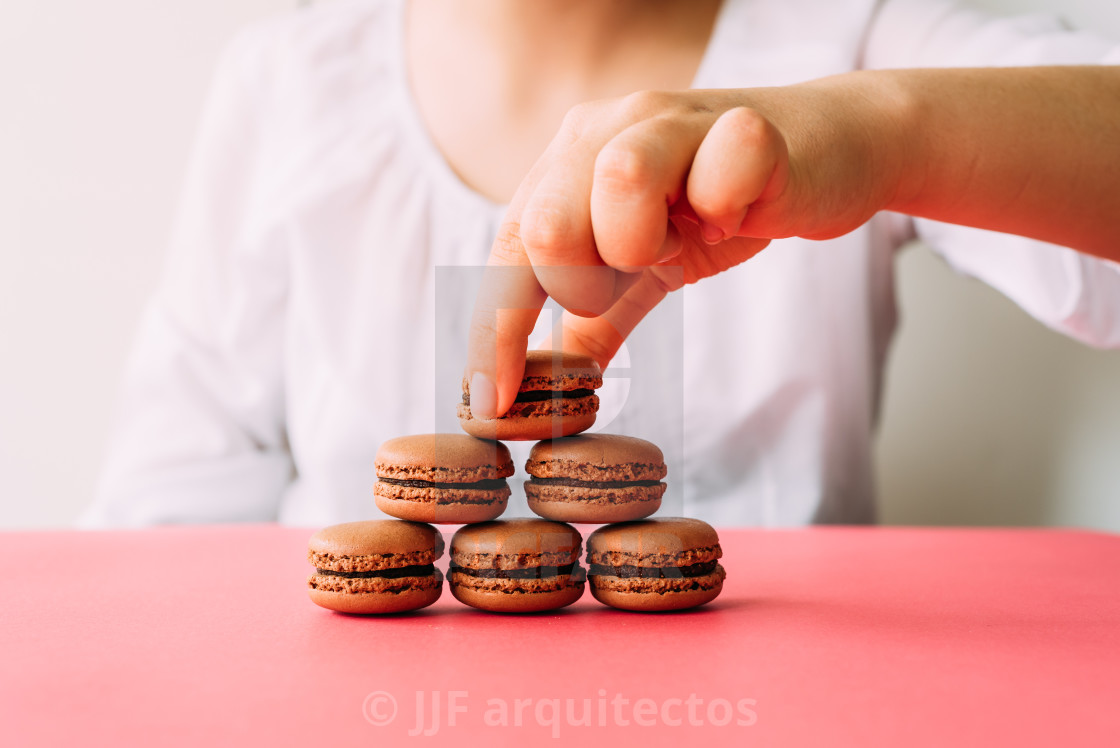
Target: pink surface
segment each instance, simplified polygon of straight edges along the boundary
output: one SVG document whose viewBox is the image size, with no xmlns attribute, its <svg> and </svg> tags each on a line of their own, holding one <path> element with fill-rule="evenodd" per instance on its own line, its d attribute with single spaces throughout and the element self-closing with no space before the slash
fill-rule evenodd
<svg viewBox="0 0 1120 748">
<path fill-rule="evenodd" d="M 521 617 L 488 615 L 462 607 L 448 594 L 423 613 L 382 619 L 349 617 L 319 609 L 306 600 L 304 551 L 310 531 L 251 526 L 112 533 L 24 533 L 0 535 L 0 744 L 125 744 L 382 745 L 403 742 L 417 724 L 417 691 L 423 692 L 424 728 L 432 732 L 431 691 L 439 691 L 440 717 L 432 743 L 530 745 L 556 734 L 564 743 L 669 745 L 699 737 L 718 745 L 852 745 L 867 746 L 1116 745 L 1120 717 L 1120 537 L 1081 532 L 858 529 L 723 532 L 728 583 L 717 603 L 689 614 L 643 615 L 611 611 L 586 598 L 563 613 Z M 396 717 L 388 726 L 374 724 L 394 711 L 380 691 L 396 700 Z M 463 710 L 449 723 L 448 700 Z"/>
</svg>

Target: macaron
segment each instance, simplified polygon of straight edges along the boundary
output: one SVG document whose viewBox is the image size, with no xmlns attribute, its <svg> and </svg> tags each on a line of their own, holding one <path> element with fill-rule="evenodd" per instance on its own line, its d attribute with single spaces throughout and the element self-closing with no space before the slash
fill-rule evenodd
<svg viewBox="0 0 1120 748">
<path fill-rule="evenodd" d="M 401 519 L 439 524 L 480 522 L 495 519 L 505 510 L 511 491 L 506 479 L 515 472 L 508 447 L 498 442 L 484 440 L 461 434 L 425 434 L 400 437 L 383 442 L 374 458 L 378 480 L 374 487 L 376 505 L 385 513 Z"/>
<path fill-rule="evenodd" d="M 385 614 L 420 609 L 433 603 L 441 596 L 443 576 L 432 564 L 443 554 L 444 542 L 441 534 L 431 525 L 394 520 L 372 520 L 331 526 L 314 533 L 309 542 L 308 560 L 317 570 L 308 580 L 309 596 L 317 605 L 339 612 L 358 614 Z"/>
<path fill-rule="evenodd" d="M 596 433 L 538 442 L 531 450 L 525 469 L 531 478 L 524 484 L 529 508 L 538 515 L 553 520 L 581 523 L 610 523 L 645 518 L 657 511 L 667 486 L 662 480 L 668 471 L 661 450 L 650 442 L 632 437 Z"/>
<path fill-rule="evenodd" d="M 584 590 L 586 574 L 579 562 L 582 549 L 582 537 L 576 529 L 566 524 L 538 519 L 517 519 L 468 525 L 457 531 L 451 540 L 451 560 L 448 576 L 450 589 L 456 599 L 474 608 L 495 612 L 525 613 L 557 609 L 571 604 L 580 598 Z"/>
<path fill-rule="evenodd" d="M 601 369 L 592 357 L 555 351 L 531 351 L 527 355 L 523 379 L 514 403 L 501 418 L 481 420 L 473 418 L 470 406 L 470 381 L 464 378 L 462 402 L 458 405 L 457 414 L 463 431 L 479 438 L 509 440 L 537 440 L 572 435 L 590 428 L 594 423 L 600 400 L 594 391 L 603 385 Z"/>
<path fill-rule="evenodd" d="M 665 518 L 607 525 L 594 531 L 588 539 L 588 574 L 592 595 L 600 602 L 619 609 L 637 611 L 668 611 L 695 607 L 711 601 L 720 594 L 726 573 L 718 561 L 722 555 L 717 533 L 709 524 L 695 519 Z"/>
</svg>

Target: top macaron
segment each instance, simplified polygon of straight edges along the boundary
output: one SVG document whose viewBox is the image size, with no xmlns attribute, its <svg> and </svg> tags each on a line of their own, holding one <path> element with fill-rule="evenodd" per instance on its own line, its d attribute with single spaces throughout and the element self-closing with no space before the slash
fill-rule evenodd
<svg viewBox="0 0 1120 748">
<path fill-rule="evenodd" d="M 530 478 L 525 487 L 529 508 L 537 514 L 548 519 L 580 523 L 605 523 L 635 520 L 647 517 L 657 511 L 666 488 L 664 481 L 667 469 L 661 449 L 650 442 L 633 437 L 605 434 L 582 434 L 571 437 L 542 441 L 533 446 L 525 466 Z"/>
<path fill-rule="evenodd" d="M 440 524 L 453 524 L 488 521 L 497 518 L 505 510 L 510 491 L 506 478 L 515 473 L 512 459 L 506 445 L 461 434 L 422 434 L 395 438 L 384 442 L 376 453 L 375 464 L 378 480 L 374 488 L 377 506 L 386 513 L 399 519 Z"/>
<path fill-rule="evenodd" d="M 594 424 L 599 401 L 594 391 L 603 385 L 601 369 L 592 357 L 556 351 L 532 351 L 527 354 L 524 375 L 515 401 L 503 417 L 484 420 L 475 419 L 470 409 L 470 381 L 463 379 L 463 399 L 457 410 L 460 425 L 469 435 L 485 439 L 518 440 L 540 440 L 572 435 L 586 430 Z"/>
</svg>

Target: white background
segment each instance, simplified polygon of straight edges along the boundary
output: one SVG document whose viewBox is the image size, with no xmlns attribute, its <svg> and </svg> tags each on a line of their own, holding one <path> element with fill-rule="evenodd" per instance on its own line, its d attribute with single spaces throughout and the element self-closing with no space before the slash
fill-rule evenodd
<svg viewBox="0 0 1120 748">
<path fill-rule="evenodd" d="M 293 0 L 235 0 L 155 3 L 138 0 L 40 0 L 8 4 L 0 28 L 0 528 L 66 526 L 89 500 L 102 456 L 117 384 L 142 305 L 153 288 L 202 98 L 220 47 L 238 27 L 257 17 L 298 4 Z M 910 248 L 900 257 L 899 274 L 903 326 L 892 356 L 878 451 L 878 473 L 884 521 L 909 524 L 1081 525 L 1120 530 L 1120 353 L 1092 351 L 1047 331 L 989 288 L 956 276 L 923 248 Z M 1004 11 L 1054 9 L 1076 24 L 1120 40 L 1120 5 L 1112 0 L 980 0 L 977 4 Z"/>
</svg>

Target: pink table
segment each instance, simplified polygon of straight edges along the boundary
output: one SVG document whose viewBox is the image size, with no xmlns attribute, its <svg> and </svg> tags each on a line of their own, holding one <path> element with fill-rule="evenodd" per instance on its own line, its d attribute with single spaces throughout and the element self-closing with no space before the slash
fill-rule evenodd
<svg viewBox="0 0 1120 748">
<path fill-rule="evenodd" d="M 461 607 L 449 594 L 423 613 L 382 619 L 345 617 L 314 607 L 305 596 L 305 531 L 264 525 L 113 533 L 20 533 L 0 535 L 0 745 L 91 744 L 388 745 L 428 731 L 428 744 L 527 746 L 553 736 L 583 745 L 677 745 L 700 738 L 716 745 L 991 746 L 1118 745 L 1120 731 L 1120 537 L 1085 532 L 852 529 L 723 532 L 728 583 L 717 603 L 689 614 L 641 615 L 615 612 L 586 598 L 565 612 L 527 617 L 492 616 Z"/>
</svg>

